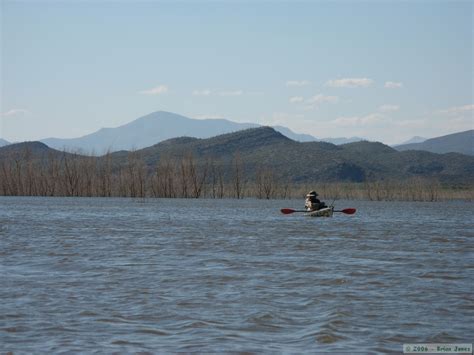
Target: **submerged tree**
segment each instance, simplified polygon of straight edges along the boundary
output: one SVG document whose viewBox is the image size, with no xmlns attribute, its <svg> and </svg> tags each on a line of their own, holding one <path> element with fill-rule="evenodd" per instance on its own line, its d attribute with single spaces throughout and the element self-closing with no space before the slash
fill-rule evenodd
<svg viewBox="0 0 474 355">
<path fill-rule="evenodd" d="M 233 170 L 233 180 L 232 178 L 233 186 L 233 194 L 235 198 L 239 199 L 243 197 L 243 163 L 239 152 L 237 152 L 234 156 L 232 164 Z"/>
</svg>

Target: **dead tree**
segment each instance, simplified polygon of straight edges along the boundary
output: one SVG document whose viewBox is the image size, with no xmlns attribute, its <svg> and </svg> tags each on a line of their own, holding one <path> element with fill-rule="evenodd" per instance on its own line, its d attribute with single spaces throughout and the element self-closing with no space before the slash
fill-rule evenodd
<svg viewBox="0 0 474 355">
<path fill-rule="evenodd" d="M 188 157 L 189 178 L 191 182 L 192 190 L 194 198 L 200 198 L 202 191 L 208 172 L 209 161 L 207 159 L 198 169 L 198 167 L 191 153 Z"/>
<path fill-rule="evenodd" d="M 256 176 L 257 192 L 257 197 L 261 199 L 263 198 L 268 199 L 272 198 L 275 192 L 276 184 L 273 171 L 271 168 L 265 166 L 257 170 Z"/>
<path fill-rule="evenodd" d="M 78 158 L 77 154 L 71 154 L 64 151 L 62 156 L 63 170 L 63 183 L 65 191 L 66 196 L 78 196 L 79 184 L 79 180 L 80 178 L 79 173 Z"/>
<path fill-rule="evenodd" d="M 100 160 L 98 164 L 98 177 L 97 190 L 96 195 L 102 197 L 108 197 L 112 196 L 112 175 L 111 158 L 110 151 L 107 152 Z"/>
<path fill-rule="evenodd" d="M 232 181 L 233 187 L 233 193 L 235 198 L 239 199 L 243 197 L 242 193 L 243 191 L 243 165 L 241 157 L 239 152 L 237 152 L 234 157 L 232 164 L 233 170 L 233 177 Z"/>
<path fill-rule="evenodd" d="M 183 157 L 180 162 L 180 177 L 181 197 L 184 198 L 188 198 L 189 196 L 188 188 L 189 184 L 189 170 L 188 163 L 189 163 L 187 159 Z"/>
</svg>

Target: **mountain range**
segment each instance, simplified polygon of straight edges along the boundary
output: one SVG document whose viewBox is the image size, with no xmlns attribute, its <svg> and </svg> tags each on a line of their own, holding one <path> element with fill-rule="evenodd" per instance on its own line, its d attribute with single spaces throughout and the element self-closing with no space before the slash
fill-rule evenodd
<svg viewBox="0 0 474 355">
<path fill-rule="evenodd" d="M 168 139 L 183 136 L 190 136 L 198 138 L 207 138 L 244 129 L 260 127 L 260 125 L 252 123 L 239 123 L 223 119 L 194 119 L 173 113 L 162 111 L 158 111 L 139 118 L 129 123 L 115 128 L 102 128 L 95 132 L 82 137 L 69 139 L 49 138 L 40 140 L 50 147 L 61 150 L 65 149 L 70 151 L 77 150 L 89 153 L 102 154 L 108 151 L 130 150 L 144 148 Z M 283 126 L 274 126 L 276 130 L 291 139 L 302 142 L 317 141 L 317 137 L 307 134 L 298 134 Z M 350 138 L 323 139 L 327 141 L 338 144 L 361 140 L 363 138 L 354 137 Z"/>
<path fill-rule="evenodd" d="M 419 143 L 414 143 L 400 145 L 393 147 L 399 151 L 414 150 L 420 150 L 435 153 L 457 152 L 463 154 L 470 155 L 474 155 L 474 130 L 467 130 L 469 131 L 460 132 L 429 139 L 427 139 Z"/>
<path fill-rule="evenodd" d="M 219 135 L 262 126 L 252 123 L 239 123 L 223 119 L 194 119 L 168 112 L 158 111 L 139 118 L 131 122 L 115 128 L 103 128 L 93 133 L 81 137 L 68 139 L 54 138 L 48 138 L 40 141 L 51 147 L 59 150 L 76 151 L 96 155 L 102 155 L 108 151 L 133 150 L 142 149 L 172 138 L 187 136 L 198 138 L 208 138 Z M 397 150 L 420 150 L 441 153 L 455 152 L 474 156 L 473 142 L 474 144 L 473 130 L 429 139 L 416 136 L 403 144 L 392 146 Z M 340 145 L 364 140 L 360 137 L 318 138 L 308 134 L 295 133 L 286 127 L 275 125 L 274 129 L 290 139 L 300 142 L 311 142 L 322 141 Z M 10 143 L 0 139 L 0 147 Z"/>
<path fill-rule="evenodd" d="M 393 147 L 399 151 L 412 150 L 423 150 L 428 152 L 437 153 L 455 152 L 470 155 L 474 155 L 474 130 L 472 130 L 450 134 L 444 136 L 428 139 L 422 142 L 398 145 Z"/>
<path fill-rule="evenodd" d="M 0 147 L 5 146 L 10 144 L 11 143 L 1 138 L 0 139 Z"/>
<path fill-rule="evenodd" d="M 413 137 L 406 141 L 402 143 L 395 145 L 395 146 L 399 145 L 408 144 L 417 143 L 421 143 L 428 139 L 423 137 L 417 136 L 413 136 Z"/>
<path fill-rule="evenodd" d="M 257 173 L 263 169 L 271 170 L 278 180 L 294 183 L 329 182 L 357 182 L 390 180 L 401 181 L 415 177 L 431 178 L 450 185 L 463 184 L 474 184 L 474 157 L 455 153 L 439 154 L 421 151 L 399 151 L 381 143 L 363 141 L 340 145 L 323 142 L 299 142 L 292 140 L 270 127 L 257 127 L 204 139 L 188 137 L 173 138 L 134 152 L 135 156 L 140 157 L 151 171 L 161 162 L 168 161 L 180 162 L 185 156 L 192 156 L 198 167 L 212 162 L 223 169 L 225 179 L 229 182 L 237 155 L 242 163 L 242 168 L 247 177 L 255 177 Z M 23 154 L 27 149 L 29 155 L 44 160 L 46 156 L 58 156 L 62 153 L 38 142 L 30 142 L 10 145 L 0 149 L 0 161 Z M 108 156 L 116 170 L 130 163 L 130 152 L 118 151 Z M 105 157 L 97 157 L 98 161 Z"/>
<path fill-rule="evenodd" d="M 400 152 L 382 143 L 363 141 L 339 145 L 323 142 L 296 142 L 270 127 L 259 127 L 205 139 L 187 138 L 171 139 L 141 150 L 137 152 L 149 166 L 156 165 L 162 157 L 178 159 L 189 151 L 200 161 L 212 156 L 226 166 L 226 171 L 232 171 L 231 162 L 237 151 L 246 168 L 251 175 L 263 167 L 270 167 L 281 181 L 304 182 L 318 181 L 333 182 L 361 182 L 369 180 L 381 180 L 406 179 L 417 176 L 434 178 L 447 183 L 474 183 L 474 157 L 455 153 L 441 154 L 419 151 L 406 151 Z M 119 152 L 112 155 L 117 161 L 125 162 L 126 152 Z"/>
</svg>

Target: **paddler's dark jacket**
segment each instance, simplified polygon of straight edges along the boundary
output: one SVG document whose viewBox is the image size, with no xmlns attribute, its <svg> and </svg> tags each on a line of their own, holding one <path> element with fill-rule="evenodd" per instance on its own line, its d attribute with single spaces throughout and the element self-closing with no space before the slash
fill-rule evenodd
<svg viewBox="0 0 474 355">
<path fill-rule="evenodd" d="M 318 210 L 323 208 L 327 207 L 325 203 L 320 201 L 315 195 L 311 195 L 307 197 L 306 196 L 305 207 L 308 209 L 312 211 Z"/>
</svg>

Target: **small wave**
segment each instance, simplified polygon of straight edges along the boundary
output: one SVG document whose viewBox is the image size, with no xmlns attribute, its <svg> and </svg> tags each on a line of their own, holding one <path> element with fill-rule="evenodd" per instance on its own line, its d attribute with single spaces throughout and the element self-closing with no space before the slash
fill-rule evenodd
<svg viewBox="0 0 474 355">
<path fill-rule="evenodd" d="M 133 324 L 133 322 L 126 320 L 122 318 L 100 318 L 95 320 L 96 322 L 107 323 L 124 323 Z"/>
<path fill-rule="evenodd" d="M 122 340 L 118 339 L 120 340 L 115 340 L 110 343 L 113 345 L 128 345 L 137 346 L 141 346 L 144 344 L 137 342 L 133 342 L 125 340 Z"/>
<path fill-rule="evenodd" d="M 384 272 L 382 271 L 353 271 L 348 274 L 348 275 L 352 277 L 360 277 L 375 276 L 384 275 Z"/>
<path fill-rule="evenodd" d="M 245 331 L 260 331 L 264 330 L 269 331 L 274 331 L 283 327 L 280 323 L 280 319 L 274 315 L 270 313 L 258 313 L 247 317 L 246 321 L 248 325 L 241 328 L 240 330 Z"/>
<path fill-rule="evenodd" d="M 27 316 L 28 315 L 19 313 L 17 314 L 9 314 L 1 315 L 0 313 L 0 320 L 7 320 L 21 318 L 27 318 Z"/>
<path fill-rule="evenodd" d="M 262 313 L 264 314 L 260 314 L 250 317 L 249 320 L 256 323 L 260 323 L 262 324 L 266 323 L 271 322 L 274 320 L 274 316 L 273 316 L 269 313 Z"/>
<path fill-rule="evenodd" d="M 84 310 L 85 311 L 81 311 L 79 314 L 79 316 L 97 316 L 98 314 L 92 311 Z"/>
<path fill-rule="evenodd" d="M 56 332 L 54 333 L 71 332 L 77 332 L 77 329 L 75 328 L 70 327 L 66 327 L 58 325 L 59 326 L 52 326 L 44 328 L 45 331 Z"/>
<path fill-rule="evenodd" d="M 165 336 L 169 335 L 169 333 L 162 330 L 151 328 L 142 328 L 144 329 L 139 329 L 135 331 L 137 333 L 150 334 L 154 335 Z"/>
<path fill-rule="evenodd" d="M 406 343 L 415 343 L 419 341 L 419 338 L 414 336 L 410 336 L 405 334 L 395 334 L 382 340 L 386 341 L 385 342 L 401 344 Z"/>
<path fill-rule="evenodd" d="M 13 327 L 8 327 L 0 328 L 0 331 L 3 331 L 9 333 L 17 333 L 26 332 L 30 330 L 30 328 L 23 326 L 11 326 Z"/>
<path fill-rule="evenodd" d="M 320 343 L 325 344 L 332 344 L 345 339 L 344 337 L 331 332 L 324 331 L 315 335 L 316 340 Z"/>
<path fill-rule="evenodd" d="M 436 273 L 428 272 L 429 273 L 425 273 L 419 276 L 421 278 L 434 279 L 453 280 L 460 280 L 464 278 L 461 276 L 457 276 L 453 275 Z"/>
<path fill-rule="evenodd" d="M 474 311 L 474 304 L 467 304 L 465 305 L 461 305 L 457 307 L 460 309 L 468 310 L 470 311 Z"/>
<path fill-rule="evenodd" d="M 324 271 L 324 269 L 312 266 L 307 266 L 309 267 L 304 267 L 296 271 L 301 272 L 305 272 L 310 273 L 314 272 L 315 273 L 319 273 Z"/>
<path fill-rule="evenodd" d="M 452 335 L 446 332 L 441 332 L 427 339 L 426 342 L 435 343 L 441 343 L 458 342 L 462 342 L 467 340 L 456 336 Z"/>
<path fill-rule="evenodd" d="M 325 279 L 327 280 L 323 280 L 318 284 L 325 286 L 341 285 L 345 284 L 349 282 L 347 279 Z"/>
<path fill-rule="evenodd" d="M 431 239 L 431 242 L 435 242 L 448 243 L 452 241 L 447 238 L 443 237 L 435 237 Z"/>
</svg>

